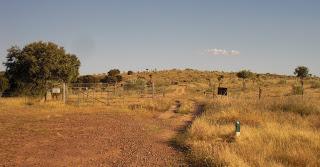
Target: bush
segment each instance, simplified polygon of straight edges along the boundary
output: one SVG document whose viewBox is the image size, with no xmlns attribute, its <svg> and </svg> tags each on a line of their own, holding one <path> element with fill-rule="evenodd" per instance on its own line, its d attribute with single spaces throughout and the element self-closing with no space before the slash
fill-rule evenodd
<svg viewBox="0 0 320 167">
<path fill-rule="evenodd" d="M 238 78 L 246 79 L 252 77 L 253 77 L 254 74 L 249 70 L 242 70 L 240 71 L 236 74 Z"/>
<path fill-rule="evenodd" d="M 127 75 L 133 75 L 135 73 L 133 71 L 129 71 L 128 70 Z"/>
<path fill-rule="evenodd" d="M 108 71 L 108 76 L 115 76 L 120 75 L 120 70 L 118 69 L 112 69 Z"/>
</svg>

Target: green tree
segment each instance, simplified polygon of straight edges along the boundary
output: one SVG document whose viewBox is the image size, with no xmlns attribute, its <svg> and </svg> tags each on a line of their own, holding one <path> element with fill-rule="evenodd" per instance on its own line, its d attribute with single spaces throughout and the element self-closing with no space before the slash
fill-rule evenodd
<svg viewBox="0 0 320 167">
<path fill-rule="evenodd" d="M 246 89 L 246 85 L 245 80 L 252 77 L 253 75 L 253 73 L 249 70 L 242 70 L 240 71 L 236 74 L 238 78 L 244 79 L 243 80 L 243 89 Z"/>
<path fill-rule="evenodd" d="M 80 83 L 98 83 L 99 81 L 100 80 L 96 77 L 92 75 L 86 75 L 78 77 L 77 81 L 75 82 Z"/>
<path fill-rule="evenodd" d="M 59 82 L 64 82 L 68 83 L 76 80 L 79 73 L 80 62 L 76 56 L 65 52 L 64 48 L 57 45 L 51 42 L 44 42 L 40 41 L 38 42 L 34 42 L 27 45 L 22 49 L 16 46 L 11 47 L 7 50 L 8 54 L 7 55 L 5 64 L 6 68 L 6 75 L 9 81 L 9 93 L 13 95 L 19 95 L 23 94 L 34 95 L 45 95 L 46 91 L 50 88 L 52 84 Z"/>
<path fill-rule="evenodd" d="M 128 70 L 127 75 L 133 75 L 135 73 L 133 71 L 129 71 Z"/>
<path fill-rule="evenodd" d="M 307 67 L 303 66 L 297 66 L 299 67 L 295 68 L 294 74 L 301 79 L 303 79 L 307 77 L 308 77 L 309 73 L 309 69 Z"/>
<path fill-rule="evenodd" d="M 219 75 L 217 79 L 218 79 L 219 83 L 219 88 L 222 82 L 223 82 L 224 76 L 225 75 Z"/>
<path fill-rule="evenodd" d="M 112 69 L 108 71 L 108 76 L 115 76 L 120 75 L 120 70 L 118 69 Z"/>
<path fill-rule="evenodd" d="M 107 75 L 109 76 L 105 76 L 102 80 L 101 78 L 101 82 L 111 84 L 113 85 L 122 81 L 122 76 L 121 75 L 111 76 Z"/>
<path fill-rule="evenodd" d="M 309 76 L 309 69 L 307 67 L 303 66 L 297 66 L 299 67 L 295 68 L 294 74 L 298 77 L 300 78 L 302 92 L 301 93 L 303 97 L 304 91 L 304 80 L 303 82 L 304 78 L 305 78 Z"/>
<path fill-rule="evenodd" d="M 8 80 L 4 75 L 0 74 L 0 98 L 2 94 L 2 93 L 7 90 L 7 89 L 9 85 L 8 84 Z"/>
<path fill-rule="evenodd" d="M 80 85 L 82 86 L 87 87 L 91 87 L 94 85 L 91 83 L 99 83 L 100 81 L 101 80 L 97 77 L 92 75 L 86 75 L 78 77 L 76 83 L 82 84 Z"/>
<path fill-rule="evenodd" d="M 120 70 L 116 69 L 113 69 L 109 71 L 107 76 L 105 76 L 102 80 L 101 78 L 101 82 L 115 85 L 116 84 L 122 81 L 123 78 L 122 77 L 120 74 Z"/>
</svg>

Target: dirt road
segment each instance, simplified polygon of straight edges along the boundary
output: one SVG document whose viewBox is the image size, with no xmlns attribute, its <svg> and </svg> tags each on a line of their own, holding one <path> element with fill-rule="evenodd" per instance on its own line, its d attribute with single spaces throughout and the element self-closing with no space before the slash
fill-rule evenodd
<svg viewBox="0 0 320 167">
<path fill-rule="evenodd" d="M 32 113 L 26 115 L 17 113 L 9 115 L 1 114 L 0 121 L 1 125 L 0 134 L 0 166 L 105 166 L 186 166 L 183 154 L 179 152 L 170 146 L 169 138 L 162 137 L 166 133 L 168 129 L 172 128 L 170 121 L 158 119 L 156 115 L 145 114 L 145 115 L 122 113 L 96 112 L 80 112 L 82 113 L 53 114 L 39 117 L 33 117 Z"/>
<path fill-rule="evenodd" d="M 172 144 L 172 140 L 178 133 L 182 129 L 186 128 L 194 117 L 194 113 L 186 114 L 179 114 L 175 112 L 181 104 L 176 100 L 168 111 L 163 113 L 159 112 L 112 112 L 103 110 L 93 111 L 79 111 L 57 112 L 53 111 L 43 112 L 38 112 L 33 109 L 19 109 L 11 111 L 0 112 L 0 166 L 44 166 L 48 167 L 55 166 L 162 166 L 188 166 L 183 153 L 178 151 Z M 174 98 L 185 95 L 185 87 L 178 87 L 172 95 L 173 100 Z"/>
</svg>

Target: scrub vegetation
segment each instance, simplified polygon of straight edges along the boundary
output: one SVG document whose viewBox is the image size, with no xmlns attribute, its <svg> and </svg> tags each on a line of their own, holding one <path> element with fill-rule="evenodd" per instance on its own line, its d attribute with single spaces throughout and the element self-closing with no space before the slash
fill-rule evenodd
<svg viewBox="0 0 320 167">
<path fill-rule="evenodd" d="M 114 166 L 118 165 L 129 166 L 267 166 L 320 166 L 320 101 L 319 78 L 307 75 L 305 68 L 300 67 L 296 72 L 297 76 L 288 76 L 272 74 L 256 74 L 248 70 L 244 70 L 237 73 L 230 73 L 214 71 L 200 71 L 191 69 L 135 72 L 122 72 L 117 69 L 110 70 L 107 74 L 79 76 L 74 82 L 88 85 L 89 90 L 95 91 L 90 83 L 110 83 L 111 88 L 123 87 L 117 94 L 110 93 L 108 103 L 85 103 L 76 105 L 68 102 L 64 104 L 60 101 L 41 101 L 42 96 L 38 97 L 31 96 L 9 97 L 0 98 L 0 149 L 0 164 L 6 166 L 32 165 L 77 166 L 85 165 L 94 166 L 105 165 Z M 5 74 L 1 75 L 1 89 L 11 88 Z M 218 86 L 228 88 L 228 96 L 217 95 Z M 241 127 L 240 136 L 235 136 L 235 121 L 240 121 Z M 146 88 L 154 85 L 155 94 L 151 97 Z"/>
</svg>

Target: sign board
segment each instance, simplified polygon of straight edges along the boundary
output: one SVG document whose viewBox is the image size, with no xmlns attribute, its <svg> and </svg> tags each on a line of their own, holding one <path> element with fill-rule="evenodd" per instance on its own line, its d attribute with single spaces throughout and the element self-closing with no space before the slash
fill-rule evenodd
<svg viewBox="0 0 320 167">
<path fill-rule="evenodd" d="M 60 88 L 52 88 L 52 93 L 56 94 L 60 94 L 61 90 L 60 92 Z"/>
<path fill-rule="evenodd" d="M 227 96 L 227 92 L 228 94 L 227 89 L 227 88 L 222 87 L 218 87 L 218 95 L 222 95 Z"/>
</svg>

